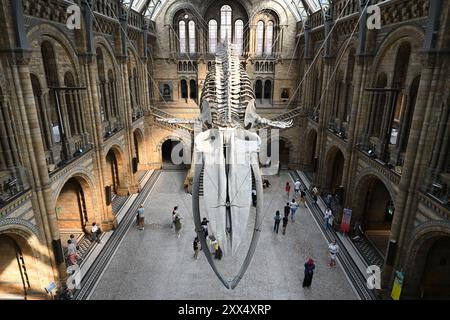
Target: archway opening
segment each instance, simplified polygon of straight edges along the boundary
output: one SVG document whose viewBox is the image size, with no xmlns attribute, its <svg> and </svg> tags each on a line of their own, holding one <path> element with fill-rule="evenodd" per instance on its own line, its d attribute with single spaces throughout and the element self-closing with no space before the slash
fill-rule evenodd
<svg viewBox="0 0 450 320">
<path fill-rule="evenodd" d="M 92 213 L 91 198 L 91 191 L 89 185 L 80 178 L 74 178 L 69 179 L 64 185 L 60 192 L 56 202 L 56 206 L 55 208 L 59 230 L 61 234 L 61 238 L 67 237 L 71 234 L 83 234 L 90 221 L 90 217 Z"/>
<path fill-rule="evenodd" d="M 183 79 L 182 81 L 181 79 L 181 98 L 187 100 L 188 96 L 188 90 L 187 81 Z"/>
<path fill-rule="evenodd" d="M 13 238 L 4 234 L 0 234 L 0 299 L 27 299 L 28 292 L 31 288 L 27 270 L 28 265 L 26 259 L 18 242 Z"/>
<path fill-rule="evenodd" d="M 280 140 L 279 145 L 279 153 L 280 169 L 288 169 L 289 165 L 290 153 L 290 149 L 288 143 L 284 140 Z"/>
<path fill-rule="evenodd" d="M 196 103 L 197 99 L 197 84 L 195 80 L 190 80 L 189 84 L 190 88 L 190 99 L 194 100 Z"/>
<path fill-rule="evenodd" d="M 266 80 L 264 84 L 264 100 L 267 100 L 267 103 L 271 103 L 272 97 L 272 82 L 270 80 Z"/>
<path fill-rule="evenodd" d="M 432 243 L 427 255 L 422 276 L 420 283 L 421 297 L 425 299 L 450 299 L 450 237 L 440 237 Z"/>
<path fill-rule="evenodd" d="M 357 212 L 355 212 L 356 218 L 359 216 L 362 227 L 368 240 L 385 256 L 386 254 L 393 218 L 395 211 L 394 203 L 386 186 L 380 179 L 374 176 L 368 176 L 357 188 L 359 195 L 359 199 Z"/>
<path fill-rule="evenodd" d="M 261 99 L 263 98 L 262 93 L 263 89 L 262 86 L 262 82 L 261 80 L 257 80 L 255 86 L 255 95 L 256 99 L 262 100 Z"/>
<path fill-rule="evenodd" d="M 138 129 L 137 129 L 133 132 L 134 148 L 133 160 L 132 165 L 133 169 L 133 173 L 137 173 L 137 174 L 140 180 L 145 173 L 145 171 L 143 170 L 139 170 L 139 165 L 141 162 L 143 158 L 143 136 L 142 132 Z"/>
<path fill-rule="evenodd" d="M 114 150 L 115 149 L 110 149 L 107 154 L 106 158 L 106 162 L 108 169 L 106 177 L 106 185 L 111 186 L 112 192 L 117 195 L 120 186 L 122 182 L 121 169 L 122 171 L 121 164 L 121 157 L 119 152 Z"/>
<path fill-rule="evenodd" d="M 313 178 L 313 176 L 316 172 L 317 168 L 316 147 L 317 149 L 317 133 L 315 130 L 311 130 L 308 136 L 307 141 L 307 150 L 305 168 L 305 172 L 312 182 Z"/>
<path fill-rule="evenodd" d="M 181 158 L 182 160 L 183 154 L 183 149 L 180 147 L 182 146 L 180 141 L 171 139 L 168 139 L 163 143 L 161 148 L 162 164 L 164 169 L 178 167 L 177 163 L 178 163 Z M 180 150 L 178 154 L 174 153 L 174 155 L 172 155 L 175 147 L 178 150 Z M 174 159 L 174 157 L 176 157 L 179 159 Z"/>
<path fill-rule="evenodd" d="M 333 149 L 330 153 L 328 157 L 328 167 L 327 178 L 328 176 L 327 188 L 330 193 L 335 194 L 337 193 L 342 184 L 342 180 L 344 164 L 345 160 L 343 153 L 338 149 Z"/>
</svg>

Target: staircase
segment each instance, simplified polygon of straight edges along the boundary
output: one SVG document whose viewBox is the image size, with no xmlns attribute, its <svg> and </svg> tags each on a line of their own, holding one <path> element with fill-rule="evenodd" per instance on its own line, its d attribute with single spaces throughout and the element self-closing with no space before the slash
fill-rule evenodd
<svg viewBox="0 0 450 320">
<path fill-rule="evenodd" d="M 286 121 L 292 120 L 303 114 L 303 108 L 298 107 L 293 109 L 288 110 L 288 111 L 276 116 L 269 120 L 275 121 L 279 121 L 288 122 Z M 262 129 L 269 128 L 269 126 L 265 125 L 266 126 L 262 126 L 259 128 L 257 129 Z"/>
<path fill-rule="evenodd" d="M 86 235 L 82 235 L 81 239 L 79 240 L 77 244 L 79 248 L 78 251 L 81 257 L 84 258 L 90 250 L 93 245 L 93 242 L 90 241 Z"/>
<path fill-rule="evenodd" d="M 204 170 L 203 168 L 200 175 L 199 192 L 199 196 L 203 196 L 204 194 L 203 180 L 204 178 Z"/>
<path fill-rule="evenodd" d="M 123 196 L 115 195 L 111 203 L 112 207 L 112 210 L 115 215 L 117 215 L 125 203 L 129 196 Z"/>
<path fill-rule="evenodd" d="M 80 264 L 82 260 L 84 260 L 93 247 L 95 243 L 91 242 L 90 237 L 81 232 L 76 233 L 74 232 L 70 234 L 73 234 L 77 240 L 78 252 L 80 258 L 78 260 L 78 264 Z M 64 244 L 64 256 L 67 257 L 67 240 L 64 239 L 69 239 L 69 234 L 65 234 L 61 236 L 61 237 Z"/>
<path fill-rule="evenodd" d="M 178 117 L 154 107 L 150 107 L 150 114 L 154 116 L 156 117 L 154 118 L 169 119 L 174 119 Z M 176 123 L 170 123 L 158 121 L 158 123 L 165 126 L 170 128 L 171 129 L 179 129 L 184 130 L 190 133 L 194 133 L 192 132 L 194 131 L 192 127 L 188 125 Z M 189 120 L 191 119 L 187 119 L 185 120 Z"/>
<path fill-rule="evenodd" d="M 353 243 L 358 250 L 366 261 L 368 265 L 376 265 L 380 267 L 382 267 L 384 263 L 384 259 L 383 257 L 377 250 L 374 246 L 365 236 L 361 236 L 358 240 L 352 240 Z"/>
</svg>

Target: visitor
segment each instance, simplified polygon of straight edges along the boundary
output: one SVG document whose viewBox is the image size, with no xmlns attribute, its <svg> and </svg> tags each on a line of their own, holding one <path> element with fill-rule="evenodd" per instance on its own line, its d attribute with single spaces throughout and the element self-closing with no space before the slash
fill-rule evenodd
<svg viewBox="0 0 450 320">
<path fill-rule="evenodd" d="M 93 222 L 92 225 L 91 232 L 92 242 L 97 241 L 95 242 L 101 243 L 99 236 L 100 236 L 101 232 L 100 228 L 96 225 L 96 222 Z"/>
<path fill-rule="evenodd" d="M 292 199 L 291 203 L 289 204 L 291 212 L 291 221 L 294 222 L 295 222 L 295 215 L 297 210 L 299 206 L 295 199 Z"/>
<path fill-rule="evenodd" d="M 301 190 L 300 193 L 300 202 L 306 209 L 306 194 L 304 190 Z"/>
<path fill-rule="evenodd" d="M 75 238 L 74 234 L 71 234 L 70 237 L 71 242 L 73 243 L 77 250 L 79 250 L 79 247 L 77 243 L 77 239 Z"/>
<path fill-rule="evenodd" d="M 145 205 L 141 204 L 138 210 L 137 210 L 139 218 L 139 230 L 144 230 L 144 223 L 145 213 L 144 206 Z"/>
<path fill-rule="evenodd" d="M 282 220 L 283 222 L 283 235 L 287 234 L 286 233 L 286 231 L 287 225 L 289 220 L 287 216 L 284 216 Z"/>
<path fill-rule="evenodd" d="M 177 212 L 174 216 L 174 218 L 175 232 L 178 238 L 181 236 L 182 223 L 181 222 L 182 218 L 180 214 Z"/>
<path fill-rule="evenodd" d="M 178 212 L 178 206 L 175 206 L 172 212 L 171 223 L 171 228 L 173 228 L 175 224 L 175 216 Z"/>
<path fill-rule="evenodd" d="M 334 217 L 332 213 L 331 214 L 329 217 L 328 222 L 329 227 L 332 228 L 334 219 Z"/>
<path fill-rule="evenodd" d="M 252 202 L 254 207 L 256 207 L 257 201 L 257 193 L 256 189 L 253 188 L 252 191 Z"/>
<path fill-rule="evenodd" d="M 194 238 L 193 244 L 194 256 L 193 256 L 196 260 L 198 259 L 198 255 L 200 246 L 200 242 L 198 236 Z"/>
<path fill-rule="evenodd" d="M 309 259 L 307 263 L 304 264 L 304 274 L 303 287 L 308 287 L 308 289 L 311 285 L 314 272 L 315 266 L 313 259 Z"/>
<path fill-rule="evenodd" d="M 208 221 L 206 217 L 204 217 L 201 223 L 203 235 L 205 239 L 208 237 L 208 227 L 209 219 Z"/>
<path fill-rule="evenodd" d="M 335 239 L 329 244 L 328 251 L 329 249 L 330 259 L 330 267 L 335 267 L 336 265 L 337 254 L 339 250 L 339 246 L 337 244 Z"/>
<path fill-rule="evenodd" d="M 332 212 L 330 208 L 327 208 L 325 211 L 324 215 L 324 219 L 325 227 L 328 231 L 329 228 L 329 222 L 331 215 L 332 217 Z"/>
<path fill-rule="evenodd" d="M 291 208 L 290 210 L 290 206 L 289 202 L 287 202 L 284 208 L 284 215 L 285 217 L 289 217 L 290 212 Z"/>
<path fill-rule="evenodd" d="M 263 188 L 267 188 L 271 185 L 268 179 L 264 179 L 263 182 Z"/>
<path fill-rule="evenodd" d="M 294 191 L 297 196 L 300 193 L 301 183 L 299 179 L 297 179 L 294 184 Z"/>
<path fill-rule="evenodd" d="M 274 217 L 275 222 L 274 223 L 274 232 L 276 232 L 278 234 L 280 222 L 282 219 L 279 211 L 276 211 L 276 213 Z"/>
<path fill-rule="evenodd" d="M 67 254 L 69 265 L 73 265 L 77 264 L 77 250 L 75 245 L 70 239 L 66 242 L 68 242 Z"/>
<path fill-rule="evenodd" d="M 212 235 L 211 237 L 211 241 L 212 247 L 213 245 L 215 259 L 221 260 L 223 254 L 221 249 L 219 243 L 216 238 Z"/>
<path fill-rule="evenodd" d="M 286 181 L 285 190 L 287 197 L 288 200 L 290 197 L 290 193 L 291 187 L 288 181 L 287 183 Z"/>
<path fill-rule="evenodd" d="M 328 193 L 325 199 L 325 203 L 328 208 L 331 208 L 332 202 L 333 195 L 332 197 L 331 193 Z"/>
<path fill-rule="evenodd" d="M 319 195 L 319 191 L 317 187 L 315 185 L 312 190 L 313 194 L 313 199 L 315 204 L 317 204 L 318 197 Z"/>
</svg>

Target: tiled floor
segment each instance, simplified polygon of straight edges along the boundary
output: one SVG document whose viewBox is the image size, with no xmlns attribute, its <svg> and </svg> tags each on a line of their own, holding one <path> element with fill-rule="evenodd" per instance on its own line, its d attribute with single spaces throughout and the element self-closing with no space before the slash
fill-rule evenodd
<svg viewBox="0 0 450 320">
<path fill-rule="evenodd" d="M 140 232 L 134 225 L 128 232 L 92 295 L 90 299 L 277 299 L 358 299 L 340 267 L 331 269 L 328 265 L 327 244 L 310 213 L 303 207 L 297 214 L 297 222 L 288 224 L 286 235 L 276 234 L 272 231 L 274 211 L 282 209 L 286 200 L 284 185 L 289 179 L 288 175 L 282 173 L 280 177 L 269 177 L 272 186 L 265 190 L 265 217 L 260 240 L 252 262 L 244 277 L 236 289 L 232 291 L 225 289 L 216 277 L 201 251 L 198 260 L 193 259 L 192 242 L 195 235 L 191 207 L 191 196 L 184 193 L 182 183 L 185 176 L 185 172 L 163 172 L 158 182 L 146 202 L 146 229 Z M 311 288 L 303 289 L 301 285 L 303 280 L 303 265 L 310 256 L 316 261 L 316 270 Z M 171 211 L 176 204 L 185 218 L 181 237 L 177 238 L 170 226 Z M 238 269 L 237 265 L 231 266 L 232 261 L 241 258 L 246 251 L 245 244 L 235 258 L 226 257 L 217 265 L 228 275 L 232 276 L 231 268 Z M 247 230 L 253 229 L 251 223 Z M 250 217 L 254 217 L 253 209 Z"/>
</svg>

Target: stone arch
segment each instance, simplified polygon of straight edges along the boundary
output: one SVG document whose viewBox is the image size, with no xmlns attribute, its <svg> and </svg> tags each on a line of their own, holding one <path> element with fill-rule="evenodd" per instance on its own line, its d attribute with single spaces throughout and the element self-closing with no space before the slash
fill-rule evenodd
<svg viewBox="0 0 450 320">
<path fill-rule="evenodd" d="M 374 169 L 369 167 L 365 169 L 360 172 L 355 180 L 354 189 L 353 187 L 352 193 L 354 196 L 352 200 L 352 204 L 357 202 L 358 190 L 358 186 L 362 185 L 365 181 L 367 179 L 374 177 L 380 180 L 388 190 L 390 196 L 394 203 L 394 207 L 396 205 L 395 200 L 396 202 L 396 192 L 393 187 L 391 182 L 384 176 Z"/>
<path fill-rule="evenodd" d="M 72 233 L 84 233 L 89 223 L 96 220 L 96 205 L 98 202 L 95 196 L 95 187 L 89 175 L 85 172 L 76 172 L 67 176 L 58 186 L 53 196 L 54 197 L 53 201 L 60 233 L 63 237 Z"/>
<path fill-rule="evenodd" d="M 268 1 L 270 0 L 263 0 L 258 3 L 258 7 L 256 11 L 251 14 L 250 21 L 252 21 L 255 17 L 255 16 L 264 11 L 269 11 L 274 15 L 275 15 L 278 20 L 277 23 L 279 25 L 285 25 L 289 24 L 289 18 L 291 14 L 289 10 L 285 4 L 281 3 L 283 1 L 274 0 Z"/>
<path fill-rule="evenodd" d="M 58 69 L 59 77 L 59 82 L 63 83 L 64 78 L 60 78 L 68 71 L 72 71 L 75 77 L 75 81 L 79 84 L 80 72 L 80 64 L 79 64 L 77 48 L 67 36 L 63 30 L 53 25 L 46 23 L 41 23 L 28 30 L 27 37 L 33 49 L 40 48 L 42 43 L 46 40 L 52 42 L 54 50 L 57 43 L 63 50 L 70 60 L 70 67 L 65 64 L 60 64 Z M 33 65 L 30 65 L 30 72 L 35 72 Z M 55 55 L 58 60 L 58 52 L 55 50 Z M 42 77 L 39 78 L 42 82 Z M 41 75 L 41 72 L 37 73 Z M 40 67 L 40 65 L 36 67 Z"/>
<path fill-rule="evenodd" d="M 134 151 L 133 158 L 137 158 L 137 163 L 139 163 L 142 161 L 144 154 L 144 135 L 141 129 L 140 128 L 136 128 L 133 132 L 133 153 Z"/>
<path fill-rule="evenodd" d="M 360 222 L 367 238 L 372 242 L 382 255 L 386 254 L 389 239 L 391 232 L 392 223 L 395 212 L 395 196 L 387 183 L 378 174 L 366 173 L 357 179 L 353 191 L 353 199 L 351 206 L 353 210 L 352 219 L 353 222 Z"/>
<path fill-rule="evenodd" d="M 180 156 L 186 156 L 188 155 L 184 152 L 189 152 L 190 148 L 187 143 L 189 143 L 182 137 L 181 137 L 173 135 L 169 135 L 160 140 L 160 141 L 156 147 L 156 151 L 158 152 L 159 162 L 163 165 L 165 161 L 168 163 L 167 158 L 169 156 L 168 152 L 171 152 L 177 143 L 180 143 L 182 144 L 183 150 L 182 155 L 180 152 Z M 176 143 L 171 145 L 172 146 L 167 146 L 167 144 L 171 141 L 177 142 Z M 170 150 L 164 148 L 170 148 Z"/>
<path fill-rule="evenodd" d="M 121 195 L 128 184 L 126 172 L 125 159 L 123 150 L 116 143 L 107 149 L 108 150 L 105 155 L 106 168 L 105 185 L 107 186 L 111 186 L 112 192 L 115 194 Z"/>
<path fill-rule="evenodd" d="M 160 141 L 156 146 L 155 151 L 160 152 L 161 152 L 162 148 L 163 143 L 169 140 L 179 141 L 180 142 L 184 144 L 182 145 L 186 145 L 186 142 L 185 142 L 183 137 L 173 135 L 169 135 L 160 140 Z"/>
<path fill-rule="evenodd" d="M 292 158 L 293 160 L 294 152 L 294 145 L 288 138 L 280 136 L 279 139 L 279 156 L 280 168 L 288 169 L 290 163 L 293 163 Z"/>
<path fill-rule="evenodd" d="M 164 25 L 173 25 L 176 16 L 182 11 L 190 12 L 190 13 L 194 14 L 195 18 L 198 19 L 198 9 L 194 7 L 191 3 L 183 2 L 179 2 L 173 1 L 166 9 L 164 15 Z"/>
<path fill-rule="evenodd" d="M 326 153 L 325 162 L 326 174 L 325 181 L 325 190 L 323 191 L 330 192 L 333 194 L 341 187 L 342 183 L 343 168 L 346 159 L 345 154 L 341 149 L 341 148 L 336 145 L 331 145 L 328 149 Z"/>
<path fill-rule="evenodd" d="M 0 253 L 0 268 L 3 282 L 0 286 L 0 299 L 45 299 L 44 288 L 51 272 L 51 267 L 45 264 L 49 259 L 35 232 L 31 229 L 23 224 L 14 221 L 7 224 L 0 224 Z M 7 220 L 19 220 L 17 219 L 4 219 Z"/>
<path fill-rule="evenodd" d="M 304 164 L 305 166 L 305 170 L 313 172 L 315 172 L 317 168 L 317 160 L 316 156 L 317 148 L 317 139 L 318 135 L 317 130 L 313 128 L 309 130 L 306 136 L 306 147 L 305 160 Z"/>
<path fill-rule="evenodd" d="M 450 223 L 447 221 L 430 221 L 422 224 L 413 231 L 413 236 L 406 251 L 405 272 L 404 295 L 415 298 L 439 298 L 448 299 L 450 295 L 449 287 L 450 281 L 450 273 L 446 270 L 450 270 L 450 246 L 447 245 L 450 243 Z M 438 242 L 445 239 L 447 244 L 446 251 L 441 257 L 441 263 L 437 263 L 429 264 L 429 260 L 435 258 L 435 253 L 433 249 Z M 435 292 L 431 286 L 434 282 L 438 282 L 438 286 L 447 287 L 446 291 Z M 442 261 L 442 256 L 446 260 Z M 429 270 L 430 266 L 434 270 Z M 431 273 L 434 277 L 429 277 Z M 437 278 L 438 281 L 432 281 Z M 432 296 L 433 294 L 439 296 Z"/>
<path fill-rule="evenodd" d="M 119 71 L 119 66 L 115 57 L 114 51 L 115 53 L 115 51 L 109 42 L 104 37 L 100 36 L 95 36 L 94 39 L 94 47 L 96 48 L 100 47 L 107 54 L 113 65 L 113 68 L 114 76 L 117 80 L 117 75 Z M 111 68 L 105 68 L 109 70 Z"/>
<path fill-rule="evenodd" d="M 407 40 L 411 45 L 412 52 L 421 48 L 424 40 L 424 31 L 416 26 L 410 25 L 406 25 L 396 29 L 390 33 L 385 36 L 378 48 L 376 52 L 372 66 L 373 74 L 377 74 L 381 70 L 385 69 L 380 67 L 382 62 L 384 58 L 392 47 L 394 45 L 397 43 L 401 43 Z"/>
</svg>

